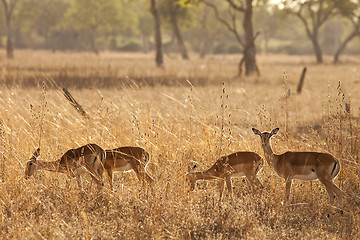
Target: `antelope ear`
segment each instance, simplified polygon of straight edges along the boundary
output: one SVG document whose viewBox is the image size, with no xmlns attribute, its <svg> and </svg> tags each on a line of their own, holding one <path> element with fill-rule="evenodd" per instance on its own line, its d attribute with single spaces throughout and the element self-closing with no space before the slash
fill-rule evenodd
<svg viewBox="0 0 360 240">
<path fill-rule="evenodd" d="M 261 135 L 261 132 L 258 130 L 254 128 L 252 128 L 252 131 L 257 135 Z"/>
<path fill-rule="evenodd" d="M 279 130 L 279 128 L 276 128 L 272 130 L 270 134 L 271 136 L 277 134 L 277 133 Z"/>
<path fill-rule="evenodd" d="M 33 154 L 34 159 L 37 160 L 37 159 L 40 155 L 40 148 L 38 148 Z"/>
</svg>

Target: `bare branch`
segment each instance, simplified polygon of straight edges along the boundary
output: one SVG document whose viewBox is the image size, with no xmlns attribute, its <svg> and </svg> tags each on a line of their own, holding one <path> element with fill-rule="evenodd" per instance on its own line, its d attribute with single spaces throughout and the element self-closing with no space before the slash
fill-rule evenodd
<svg viewBox="0 0 360 240">
<path fill-rule="evenodd" d="M 18 0 L 15 0 L 11 1 L 11 8 L 12 10 L 15 6 Z"/>
<path fill-rule="evenodd" d="M 312 5 L 312 1 L 308 1 L 310 2 L 305 2 L 304 5 L 306 4 L 308 9 L 308 11 L 310 15 L 312 23 L 313 29 L 316 29 L 317 23 L 316 24 L 317 20 L 315 16 L 314 11 L 311 9 Z M 318 14 L 318 18 L 319 20 L 319 16 Z"/>
<path fill-rule="evenodd" d="M 235 30 L 237 29 L 236 18 L 236 9 L 233 13 L 231 10 L 233 9 L 229 8 L 229 15 L 231 16 L 232 24 L 232 25 Z"/>
<path fill-rule="evenodd" d="M 304 3 L 300 3 L 299 6 L 299 10 L 295 12 L 296 11 L 292 11 L 289 9 L 285 9 L 290 13 L 296 15 L 301 21 L 304 25 L 308 36 L 311 36 L 317 33 L 318 30 L 321 26 L 330 16 L 334 14 L 334 10 L 336 6 L 336 1 L 332 2 L 332 5 L 331 5 L 326 8 L 324 8 L 324 0 L 320 0 L 319 3 L 318 10 L 316 11 L 315 12 L 312 8 L 314 2 L 312 1 L 308 1 Z M 310 20 L 307 20 L 303 12 L 305 6 L 310 16 L 311 21 L 312 29 L 310 29 L 309 22 L 310 24 Z"/>
<path fill-rule="evenodd" d="M 322 18 L 321 20 L 320 18 L 318 25 L 321 26 L 330 16 L 334 14 L 334 10 L 336 6 L 335 0 L 333 4 L 333 5 L 329 7 L 329 9 Z"/>
<path fill-rule="evenodd" d="M 301 3 L 299 10 L 296 14 L 303 23 L 305 27 L 305 29 L 307 33 L 307 34 L 309 37 L 312 36 L 312 33 L 308 24 L 308 23 L 305 18 L 302 14 L 302 10 L 304 5 L 302 4 Z"/>
<path fill-rule="evenodd" d="M 17 2 L 17 0 L 14 0 L 10 1 L 10 6 L 8 2 L 9 1 L 3 0 L 1 0 L 4 6 L 5 12 L 6 17 L 8 21 L 10 20 L 14 9 Z"/>
<path fill-rule="evenodd" d="M 356 22 L 353 18 L 350 18 L 351 21 L 355 30 L 355 33 L 356 31 L 359 35 L 360 33 L 360 17 L 358 17 Z"/>
<path fill-rule="evenodd" d="M 245 9 L 242 2 L 241 1 L 240 6 L 236 5 L 234 1 L 232 0 L 226 0 L 231 6 L 233 8 L 238 11 L 245 12 Z"/>
<path fill-rule="evenodd" d="M 315 24 L 319 24 L 321 21 L 322 16 L 323 4 L 323 0 L 320 0 L 319 4 L 319 8 L 317 14 L 317 23 Z"/>
<path fill-rule="evenodd" d="M 6 0 L 2 0 L 2 2 L 4 6 L 6 16 L 7 18 L 8 10 L 8 5 Z"/>
<path fill-rule="evenodd" d="M 201 0 L 201 2 L 202 2 L 209 7 L 212 8 L 218 21 L 225 25 L 228 29 L 228 30 L 234 34 L 238 42 L 244 47 L 245 45 L 238 32 L 236 28 L 236 24 L 235 26 L 231 26 L 231 24 L 222 18 L 220 16 L 217 7 L 213 4 L 204 0 Z"/>
<path fill-rule="evenodd" d="M 17 2 L 17 0 L 12 0 L 14 1 L 11 1 L 9 12 L 9 17 L 11 17 L 14 9 Z"/>
</svg>

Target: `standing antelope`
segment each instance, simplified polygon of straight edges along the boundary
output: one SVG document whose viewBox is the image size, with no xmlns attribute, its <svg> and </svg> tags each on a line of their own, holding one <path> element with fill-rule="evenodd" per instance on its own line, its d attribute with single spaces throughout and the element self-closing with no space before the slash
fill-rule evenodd
<svg viewBox="0 0 360 240">
<path fill-rule="evenodd" d="M 217 160 L 213 166 L 209 169 L 205 171 L 201 172 L 188 173 L 186 177 L 190 182 L 191 186 L 191 190 L 194 190 L 196 181 L 199 180 L 209 180 L 216 179 L 220 181 L 220 202 L 222 199 L 222 197 L 225 186 L 225 180 L 232 199 L 233 195 L 231 178 L 235 178 L 246 177 L 250 184 L 253 189 L 255 184 L 262 187 L 261 183 L 258 179 L 256 175 L 263 166 L 263 161 L 261 157 L 257 154 L 253 152 L 237 152 L 231 154 L 227 156 L 224 156 Z"/>
<path fill-rule="evenodd" d="M 335 197 L 334 193 L 338 195 L 340 203 L 342 206 L 343 195 L 342 191 L 331 181 L 336 177 L 340 170 L 340 164 L 331 154 L 318 152 L 288 152 L 278 155 L 273 152 L 270 143 L 270 138 L 278 132 L 280 128 L 275 128 L 270 133 L 266 132 L 261 132 L 253 127 L 252 130 L 255 134 L 260 136 L 263 150 L 265 154 L 265 158 L 270 166 L 272 166 L 277 174 L 286 180 L 286 200 L 289 200 L 291 184 L 293 179 L 308 180 L 314 180 L 319 179 L 325 186 L 330 198 L 330 204 L 332 204 Z"/>
<path fill-rule="evenodd" d="M 106 155 L 104 165 L 104 167 L 108 174 L 111 189 L 113 189 L 113 173 L 119 171 L 124 172 L 133 170 L 136 174 L 140 182 L 144 184 L 147 182 L 151 184 L 153 183 L 152 177 L 148 175 L 145 168 L 148 162 L 149 158 L 149 154 L 143 149 L 139 147 L 122 147 L 114 149 L 105 151 Z"/>
<path fill-rule="evenodd" d="M 76 177 L 79 187 L 82 188 L 81 174 L 88 172 L 94 180 L 99 186 L 103 186 L 102 179 L 102 175 L 105 156 L 104 155 L 104 150 L 96 144 L 88 144 L 78 148 L 69 150 L 59 159 L 55 161 L 49 162 L 38 160 L 40 156 L 40 147 L 35 151 L 29 162 L 27 162 L 25 172 L 25 178 L 27 179 L 31 176 L 38 170 L 45 170 L 55 172 L 65 173 L 70 177 Z"/>
</svg>

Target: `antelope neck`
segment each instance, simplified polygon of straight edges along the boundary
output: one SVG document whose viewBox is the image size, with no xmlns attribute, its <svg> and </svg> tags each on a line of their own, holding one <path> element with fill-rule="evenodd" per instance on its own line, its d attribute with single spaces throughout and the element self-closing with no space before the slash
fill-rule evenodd
<svg viewBox="0 0 360 240">
<path fill-rule="evenodd" d="M 274 165 L 275 162 L 277 158 L 277 157 L 276 153 L 275 155 L 270 145 L 270 143 L 263 145 L 263 149 L 265 154 L 265 158 L 267 161 L 269 165 Z"/>
<path fill-rule="evenodd" d="M 40 170 L 45 170 L 55 172 L 63 172 L 63 170 L 61 166 L 60 165 L 60 160 L 56 160 L 56 161 L 49 162 L 38 160 L 37 161 L 37 165 L 38 165 L 37 169 Z"/>
<path fill-rule="evenodd" d="M 207 171 L 203 171 L 205 172 L 195 172 L 195 178 L 196 180 L 205 179 L 205 180 L 208 179 L 212 179 L 214 178 L 213 174 L 211 174 Z"/>
</svg>

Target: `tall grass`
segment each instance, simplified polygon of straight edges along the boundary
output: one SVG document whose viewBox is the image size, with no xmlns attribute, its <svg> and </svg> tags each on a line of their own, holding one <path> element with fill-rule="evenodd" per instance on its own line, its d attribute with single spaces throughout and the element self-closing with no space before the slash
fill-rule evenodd
<svg viewBox="0 0 360 240">
<path fill-rule="evenodd" d="M 85 53 L 75 54 L 22 51 L 14 61 L 1 61 L 2 72 L 0 96 L 1 128 L 0 236 L 5 239 L 16 238 L 110 238 L 132 239 L 145 238 L 205 239 L 240 238 L 343 238 L 358 239 L 360 230 L 360 175 L 358 143 L 359 139 L 359 98 L 351 97 L 351 111 L 346 111 L 345 104 L 350 102 L 347 96 L 357 96 L 360 75 L 357 59 L 348 58 L 347 63 L 334 66 L 313 64 L 312 57 L 260 56 L 259 61 L 263 76 L 235 79 L 238 58 L 234 56 L 215 56 L 187 61 L 179 59 L 168 60 L 164 69 L 155 69 L 151 55 L 127 55 L 104 53 L 97 57 Z M 219 187 L 215 181 L 199 182 L 194 192 L 190 192 L 184 176 L 195 161 L 198 171 L 209 168 L 219 156 L 236 151 L 254 151 L 263 156 L 259 140 L 250 130 L 253 126 L 265 131 L 280 126 L 280 132 L 272 141 L 273 150 L 278 153 L 290 150 L 331 152 L 342 163 L 341 174 L 335 181 L 348 196 L 343 212 L 336 202 L 334 207 L 330 206 L 326 191 L 320 183 L 295 181 L 292 188 L 290 204 L 283 204 L 285 190 L 284 181 L 266 164 L 258 176 L 265 188 L 260 192 L 252 192 L 245 180 L 234 180 L 234 202 L 227 194 L 219 204 Z M 67 150 L 90 142 L 96 143 L 105 149 L 128 145 L 141 146 L 151 154 L 151 161 L 146 168 L 156 181 L 153 196 L 141 187 L 134 173 L 117 173 L 114 179 L 114 192 L 110 191 L 107 183 L 101 194 L 90 184 L 90 178 L 86 176 L 85 193 L 79 190 L 75 181 L 56 173 L 38 172 L 29 180 L 24 180 L 24 167 L 32 152 L 41 144 L 43 160 L 56 160 Z M 89 119 L 82 117 L 63 96 L 61 87 L 68 87 L 73 96 L 89 115 Z M 309 68 L 301 96 L 294 93 L 303 65 Z M 341 80 L 341 91 L 337 88 Z"/>
</svg>

